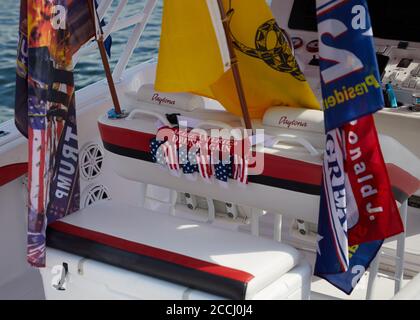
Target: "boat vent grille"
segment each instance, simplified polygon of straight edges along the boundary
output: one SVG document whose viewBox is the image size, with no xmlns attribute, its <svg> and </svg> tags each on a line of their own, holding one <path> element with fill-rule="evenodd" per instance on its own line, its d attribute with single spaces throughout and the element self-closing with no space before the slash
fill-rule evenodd
<svg viewBox="0 0 420 320">
<path fill-rule="evenodd" d="M 87 207 L 99 201 L 107 200 L 111 199 L 109 190 L 106 186 L 99 184 L 97 185 L 93 185 L 86 188 L 83 199 L 84 207 Z"/>
<path fill-rule="evenodd" d="M 87 181 L 92 180 L 99 176 L 102 170 L 104 158 L 104 154 L 103 150 L 99 144 L 95 143 L 90 143 L 85 146 L 82 150 L 80 160 L 80 170 L 82 178 Z"/>
</svg>

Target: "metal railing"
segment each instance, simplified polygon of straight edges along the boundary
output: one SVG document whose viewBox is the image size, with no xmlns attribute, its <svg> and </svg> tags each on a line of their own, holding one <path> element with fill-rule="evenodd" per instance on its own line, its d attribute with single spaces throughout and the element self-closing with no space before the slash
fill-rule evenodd
<svg viewBox="0 0 420 320">
<path fill-rule="evenodd" d="M 114 81 L 118 81 L 121 77 L 126 68 L 136 46 L 140 39 L 158 1 L 159 0 L 147 0 L 145 4 L 142 12 L 133 14 L 127 17 L 122 17 L 123 10 L 126 6 L 129 0 L 120 0 L 108 22 L 103 27 L 104 37 L 105 39 L 110 35 L 115 32 L 134 26 L 130 37 L 129 37 L 113 71 L 113 75 Z M 73 58 L 74 66 L 78 63 L 81 57 L 88 55 L 98 49 L 97 41 L 91 41 L 80 49 Z M 116 0 L 101 0 L 98 5 L 97 12 L 100 20 L 102 20 L 110 9 L 112 4 Z"/>
</svg>

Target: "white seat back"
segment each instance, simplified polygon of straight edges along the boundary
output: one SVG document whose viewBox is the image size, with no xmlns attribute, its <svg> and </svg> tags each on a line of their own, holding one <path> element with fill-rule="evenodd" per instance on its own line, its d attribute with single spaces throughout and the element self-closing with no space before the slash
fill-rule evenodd
<svg viewBox="0 0 420 320">
<path fill-rule="evenodd" d="M 203 109 L 205 105 L 204 98 L 193 94 L 187 93 L 166 93 L 160 92 L 155 90 L 153 84 L 144 84 L 138 89 L 136 97 L 138 101 L 141 101 L 159 105 L 172 107 L 173 108 L 186 111 L 192 111 L 196 109 Z"/>
</svg>

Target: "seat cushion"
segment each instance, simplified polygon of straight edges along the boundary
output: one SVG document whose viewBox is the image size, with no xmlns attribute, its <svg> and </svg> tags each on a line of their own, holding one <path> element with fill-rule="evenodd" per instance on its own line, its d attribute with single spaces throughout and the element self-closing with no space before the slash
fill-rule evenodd
<svg viewBox="0 0 420 320">
<path fill-rule="evenodd" d="M 141 86 L 137 92 L 137 100 L 141 101 L 170 107 L 185 111 L 192 111 L 196 109 L 204 109 L 205 103 L 203 97 L 196 95 L 188 93 L 166 93 L 160 92 L 155 90 L 153 84 L 145 84 Z"/>
<path fill-rule="evenodd" d="M 156 213 L 143 208 L 118 205 L 111 202 L 103 202 L 66 217 L 50 225 L 47 231 L 47 242 L 48 246 L 84 257 L 107 263 L 123 268 L 145 274 L 231 299 L 251 299 L 254 295 L 291 270 L 299 261 L 299 252 L 293 248 L 277 242 L 227 230 L 219 229 L 207 225 Z"/>
<path fill-rule="evenodd" d="M 274 107 L 267 109 L 261 122 L 266 126 L 270 126 L 286 129 L 297 130 L 315 133 L 324 134 L 325 130 L 324 125 L 324 115 L 322 111 L 318 110 L 314 110 L 302 108 L 286 107 Z"/>
</svg>

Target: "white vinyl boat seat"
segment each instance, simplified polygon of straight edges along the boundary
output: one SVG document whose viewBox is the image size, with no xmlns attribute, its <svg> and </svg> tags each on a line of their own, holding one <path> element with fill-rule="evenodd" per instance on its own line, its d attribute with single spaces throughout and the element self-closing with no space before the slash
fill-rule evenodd
<svg viewBox="0 0 420 320">
<path fill-rule="evenodd" d="M 186 175 L 174 176 L 153 161 L 150 145 L 151 140 L 157 136 L 156 120 L 158 119 L 165 123 L 162 115 L 155 112 L 154 114 L 148 110 L 134 110 L 126 119 L 110 119 L 105 115 L 100 117 L 98 125 L 106 155 L 113 170 L 120 176 L 129 180 L 165 187 L 180 192 L 184 192 L 213 199 L 261 209 L 273 212 L 279 212 L 310 222 L 316 223 L 318 219 L 319 198 L 322 173 L 320 162 L 320 155 L 312 156 L 306 151 L 303 160 L 300 156 L 288 157 L 272 148 L 267 148 L 267 152 L 260 155 L 264 160 L 263 172 L 258 175 L 249 175 L 246 188 L 238 187 L 238 182 L 233 179 L 227 181 L 228 188 L 222 188 L 213 178 L 210 184 L 200 178 L 196 179 L 187 179 Z M 209 115 L 218 113 L 207 112 L 207 118 L 213 120 Z"/>
<path fill-rule="evenodd" d="M 211 227 L 207 225 L 157 213 L 143 208 L 118 205 L 106 201 L 84 209 L 50 225 L 47 231 L 47 245 L 52 248 L 71 253 L 84 258 L 95 260 L 125 269 L 161 279 L 226 298 L 237 299 L 250 299 L 298 265 L 300 258 L 299 252 L 290 246 L 266 239 L 259 238 L 246 234 Z"/>
<path fill-rule="evenodd" d="M 98 124 L 103 144 L 112 169 L 120 176 L 129 180 L 160 186 L 174 190 L 221 201 L 266 210 L 317 224 L 318 220 L 322 175 L 322 149 L 324 149 L 323 117 L 321 111 L 293 108 L 277 107 L 268 109 L 263 120 L 254 123 L 257 129 L 264 129 L 267 136 L 271 136 L 280 143 L 265 147 L 263 154 L 259 153 L 264 165 L 260 174 L 248 176 L 248 184 L 243 188 L 239 187 L 234 179 L 228 179 L 226 188 L 221 188 L 214 178 L 208 183 L 202 179 L 189 179 L 188 175 L 179 170 L 179 175 L 173 175 L 154 162 L 151 150 L 150 143 L 156 136 L 157 129 L 156 124 L 157 120 L 165 124 L 164 115 L 156 111 L 136 109 L 125 119 L 110 119 L 105 115 L 99 118 Z M 380 136 L 381 146 L 391 180 L 397 199 L 401 202 L 419 189 L 420 172 L 417 158 L 396 141 L 386 136 Z M 210 112 L 202 113 L 195 111 L 190 116 L 202 123 L 211 121 L 220 125 L 225 122 L 220 119 L 220 112 Z M 312 148 L 302 147 L 310 144 Z M 309 149 L 313 149 L 313 155 Z"/>
<path fill-rule="evenodd" d="M 205 102 L 203 97 L 189 93 L 167 93 L 156 91 L 153 84 L 143 84 L 138 90 L 136 94 L 136 100 L 157 105 L 170 107 L 176 110 L 188 111 L 192 111 L 198 109 L 204 109 Z"/>
</svg>

